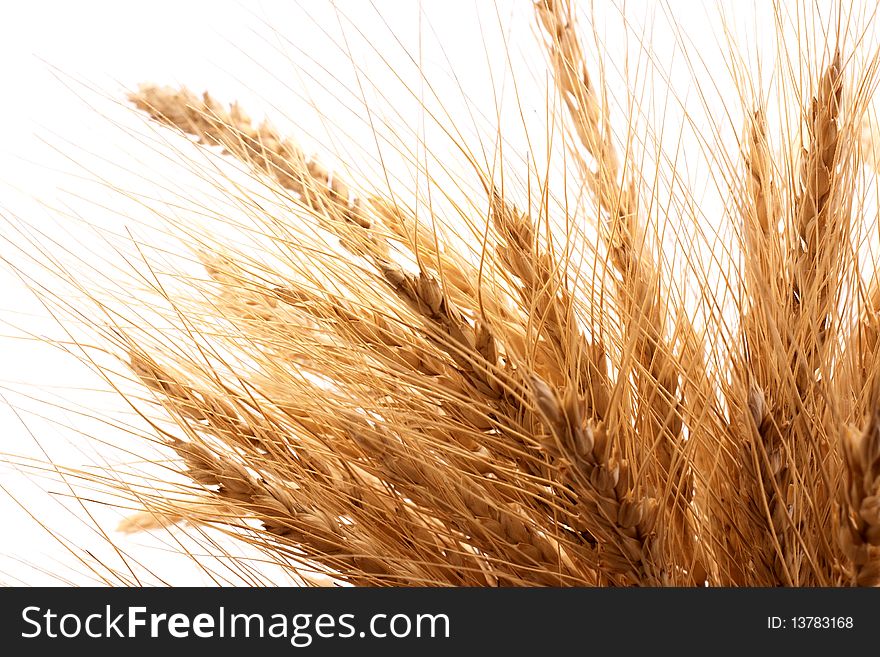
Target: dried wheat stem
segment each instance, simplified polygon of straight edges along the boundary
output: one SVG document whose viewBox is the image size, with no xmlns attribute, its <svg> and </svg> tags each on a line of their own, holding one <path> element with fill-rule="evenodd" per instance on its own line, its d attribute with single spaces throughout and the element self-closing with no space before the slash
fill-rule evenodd
<svg viewBox="0 0 880 657">
<path fill-rule="evenodd" d="M 843 443 L 846 468 L 846 485 L 844 489 L 845 503 L 841 510 L 840 545 L 850 562 L 853 584 L 860 586 L 880 586 L 880 412 L 879 407 L 875 405 L 862 432 L 849 428 Z M 877 393 L 872 396 L 876 403 Z"/>
<path fill-rule="evenodd" d="M 794 547 L 787 544 L 793 520 L 790 516 L 790 461 L 779 424 L 780 420 L 771 413 L 761 390 L 754 386 L 750 388 L 748 407 L 758 438 L 758 442 L 750 441 L 750 450 L 745 450 L 742 457 L 744 472 L 755 487 L 747 503 L 751 512 L 748 517 L 764 520 L 770 535 L 768 539 L 757 541 L 754 546 L 759 555 L 758 563 L 766 569 L 767 576 L 789 586 L 794 585 L 795 580 L 786 562 L 786 557 Z"/>
<path fill-rule="evenodd" d="M 850 216 L 843 182 L 847 179 L 846 165 L 848 161 L 847 144 L 842 140 L 839 122 L 843 93 L 839 52 L 820 78 L 817 94 L 810 103 L 808 115 L 809 144 L 802 157 L 800 175 L 801 190 L 794 207 L 792 255 L 791 303 L 798 333 L 794 337 L 803 345 L 797 358 L 797 383 L 802 391 L 807 384 L 803 377 L 812 377 L 811 372 L 816 369 L 834 311 L 837 290 L 834 286 L 839 277 L 840 258 L 845 242 L 849 238 Z"/>
<path fill-rule="evenodd" d="M 534 228 L 529 216 L 520 212 L 497 193 L 493 193 L 491 204 L 491 218 L 502 242 L 498 249 L 499 258 L 517 280 L 516 285 L 524 306 L 538 325 L 539 334 L 550 344 L 550 362 L 556 366 L 550 368 L 548 374 L 556 385 L 566 385 L 571 381 L 580 393 L 587 395 L 590 416 L 603 420 L 607 414 L 610 394 L 610 387 L 604 350 L 600 344 L 590 344 L 579 327 L 572 296 L 559 276 L 558 265 L 548 251 L 540 248 Z M 520 354 L 520 359 L 525 358 L 527 354 Z"/>
<path fill-rule="evenodd" d="M 680 412 L 677 406 L 678 374 L 674 366 L 671 347 L 662 336 L 666 318 L 655 268 L 638 241 L 643 229 L 639 226 L 637 198 L 634 185 L 624 185 L 619 182 L 618 161 L 613 143 L 606 109 L 601 104 L 586 68 L 581 44 L 574 28 L 573 9 L 566 0 L 541 0 L 535 4 L 539 21 L 548 35 L 547 45 L 555 76 L 555 81 L 585 151 L 596 163 L 592 167 L 575 148 L 571 149 L 576 157 L 588 188 L 608 218 L 602 232 L 613 264 L 623 279 L 619 290 L 624 320 L 639 367 L 637 377 L 643 380 L 640 386 L 645 395 L 639 395 L 641 408 L 638 413 L 654 437 L 658 461 L 663 471 L 673 479 L 677 478 L 673 469 L 673 454 L 679 452 L 675 445 L 680 433 Z"/>
<path fill-rule="evenodd" d="M 737 364 L 736 381 L 746 427 L 742 443 L 731 447 L 733 460 L 723 471 L 732 475 L 738 468 L 741 479 L 732 476 L 723 502 L 741 510 L 736 516 L 736 530 L 723 535 L 726 547 L 740 564 L 732 564 L 730 575 L 735 583 L 742 584 L 757 571 L 760 578 L 790 585 L 794 582 L 781 555 L 789 522 L 786 474 L 788 465 L 784 442 L 780 427 L 786 428 L 786 420 L 766 397 L 766 391 L 772 391 L 775 399 L 784 398 L 780 383 L 780 374 L 788 368 L 785 362 L 777 363 L 782 345 L 778 336 L 785 306 L 781 234 L 778 229 L 782 208 L 773 172 L 773 165 L 764 112 L 760 108 L 749 116 L 743 155 L 746 171 L 746 195 L 741 209 L 745 274 L 743 284 L 750 306 L 743 309 L 742 331 L 744 350 Z"/>
<path fill-rule="evenodd" d="M 657 571 L 652 535 L 657 514 L 657 499 L 640 495 L 627 462 L 618 456 L 602 425 L 595 426 L 585 417 L 583 401 L 569 388 L 565 399 L 561 399 L 545 382 L 534 376 L 532 382 L 535 402 L 550 432 L 546 448 L 551 455 L 568 463 L 569 476 L 585 494 L 580 501 L 592 535 L 601 545 L 599 559 L 603 569 L 623 576 L 633 583 L 663 583 L 663 574 Z"/>
<path fill-rule="evenodd" d="M 651 455 L 648 464 L 655 467 L 657 480 L 672 484 L 668 501 L 675 526 L 674 532 L 683 542 L 680 548 L 693 553 L 690 537 L 694 534 L 688 508 L 692 494 L 692 475 L 681 442 L 681 410 L 679 406 L 679 372 L 675 365 L 672 348 L 663 335 L 666 319 L 666 313 L 655 265 L 639 242 L 644 229 L 639 225 L 637 196 L 635 184 L 621 184 L 618 158 L 613 144 L 607 109 L 600 100 L 587 69 L 582 46 L 575 30 L 572 5 L 566 0 L 539 0 L 535 6 L 539 22 L 549 37 L 546 42 L 557 87 L 584 151 L 594 161 L 593 166 L 576 147 L 571 148 L 587 187 L 607 218 L 601 226 L 601 234 L 608 249 L 611 262 L 621 276 L 618 296 L 627 337 L 638 367 L 635 373 L 638 389 L 636 414 Z"/>
<path fill-rule="evenodd" d="M 782 210 L 782 201 L 774 173 L 774 166 L 767 131 L 766 118 L 763 109 L 758 109 L 751 115 L 747 130 L 746 147 L 742 153 L 746 168 L 746 201 L 742 210 L 744 233 L 745 263 L 749 286 L 755 291 L 750 297 L 756 303 L 767 301 L 760 310 L 766 311 L 768 306 L 777 303 L 782 263 L 781 250 L 781 235 L 778 228 Z"/>
</svg>

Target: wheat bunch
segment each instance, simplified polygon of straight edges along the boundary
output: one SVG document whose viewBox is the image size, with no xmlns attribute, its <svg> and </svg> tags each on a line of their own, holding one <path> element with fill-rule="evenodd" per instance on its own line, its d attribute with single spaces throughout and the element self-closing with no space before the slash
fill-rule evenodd
<svg viewBox="0 0 880 657">
<path fill-rule="evenodd" d="M 179 290 L 150 283 L 150 292 L 166 304 L 167 328 L 133 326 L 107 311 L 93 326 L 108 351 L 121 358 L 145 394 L 127 393 L 188 485 L 150 492 L 116 479 L 108 482 L 144 508 L 123 523 L 122 531 L 167 531 L 178 523 L 221 529 L 262 549 L 267 558 L 313 583 L 315 573 L 355 585 L 787 585 L 880 584 L 880 453 L 877 363 L 878 280 L 860 259 L 870 222 L 862 128 L 874 82 L 874 59 L 858 67 L 840 33 L 829 30 L 816 58 L 796 61 L 801 76 L 781 74 L 800 107 L 793 120 L 770 123 L 766 98 L 741 86 L 744 128 L 726 164 L 727 219 L 735 237 L 722 298 L 704 277 L 695 306 L 675 277 L 657 222 L 659 183 L 636 133 L 636 114 L 615 118 L 603 69 L 591 70 L 593 45 L 569 0 L 539 0 L 533 12 L 556 95 L 554 121 L 564 128 L 564 155 L 574 164 L 562 192 L 551 189 L 548 176 L 523 198 L 503 175 L 472 158 L 475 184 L 454 217 L 405 200 L 407 190 L 370 186 L 329 168 L 267 122 L 254 122 L 241 107 L 181 88 L 143 85 L 127 98 L 172 140 L 190 139 L 217 157 L 233 160 L 273 195 L 275 205 L 250 199 L 266 252 L 256 253 L 188 227 L 182 235 L 202 275 L 179 275 Z M 661 207 L 667 222 L 685 221 L 683 208 Z M 613 126 L 620 118 L 629 122 L 623 139 Z"/>
</svg>

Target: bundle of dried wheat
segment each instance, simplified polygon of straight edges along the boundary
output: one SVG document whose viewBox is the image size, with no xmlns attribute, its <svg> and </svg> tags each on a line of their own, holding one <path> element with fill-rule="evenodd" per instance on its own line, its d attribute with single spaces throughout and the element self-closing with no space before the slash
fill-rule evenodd
<svg viewBox="0 0 880 657">
<path fill-rule="evenodd" d="M 880 580 L 880 404 L 877 280 L 859 272 L 859 242 L 869 224 L 862 186 L 862 121 L 873 86 L 874 67 L 856 71 L 831 32 L 828 58 L 781 77 L 807 100 L 790 134 L 772 134 L 761 98 L 743 98 L 746 127 L 727 179 L 742 256 L 726 285 L 735 299 L 736 318 L 722 315 L 707 292 L 700 326 L 668 270 L 659 234 L 646 219 L 656 177 L 635 158 L 631 140 L 615 139 L 601 77 L 588 70 L 587 49 L 568 0 L 541 0 L 534 7 L 568 135 L 566 146 L 584 201 L 578 209 L 550 202 L 547 188 L 525 209 L 516 206 L 492 172 L 475 166 L 483 194 L 462 210 L 483 237 L 474 257 L 460 251 L 461 219 L 418 214 L 397 195 L 344 180 L 267 123 L 254 124 L 241 108 L 184 90 L 145 85 L 129 97 L 151 120 L 242 164 L 296 208 L 297 219 L 266 213 L 261 224 L 286 266 L 192 234 L 190 244 L 207 276 L 185 279 L 189 293 L 167 298 L 187 329 L 159 336 L 165 350 L 150 348 L 125 326 L 105 326 L 104 336 L 152 395 L 131 402 L 148 417 L 152 399 L 176 425 L 175 431 L 156 425 L 157 438 L 176 455 L 172 466 L 195 484 L 184 493 L 138 496 L 146 510 L 126 522 L 128 532 L 182 522 L 228 528 L 288 568 L 358 585 L 877 585 Z M 597 240 L 572 226 L 586 219 L 597 225 Z"/>
</svg>

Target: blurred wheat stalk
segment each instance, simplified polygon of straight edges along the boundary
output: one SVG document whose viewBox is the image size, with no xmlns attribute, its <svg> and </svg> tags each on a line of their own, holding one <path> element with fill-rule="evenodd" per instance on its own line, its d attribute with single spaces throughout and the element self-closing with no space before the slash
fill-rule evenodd
<svg viewBox="0 0 880 657">
<path fill-rule="evenodd" d="M 310 242 L 282 217 L 265 216 L 266 233 L 281 247 L 301 250 L 285 272 L 192 239 L 208 279 L 191 283 L 197 293 L 176 302 L 193 336 L 163 336 L 170 346 L 160 354 L 117 326 L 113 335 L 133 371 L 178 428 L 156 434 L 176 455 L 175 466 L 195 484 L 184 494 L 138 496 L 146 510 L 127 520 L 123 530 L 149 530 L 180 522 L 234 528 L 284 566 L 358 585 L 877 585 L 880 581 L 880 389 L 878 351 L 880 296 L 877 279 L 860 273 L 858 255 L 867 206 L 861 186 L 863 117 L 874 81 L 872 66 L 856 80 L 830 34 L 832 57 L 817 66 L 800 119 L 787 135 L 770 135 L 761 98 L 745 98 L 747 121 L 730 186 L 742 256 L 729 286 L 737 290 L 735 322 L 695 327 L 673 281 L 663 280 L 664 257 L 644 219 L 653 175 L 615 142 L 604 91 L 585 63 L 586 44 L 567 0 L 541 0 L 534 9 L 569 134 L 569 156 L 598 227 L 598 241 L 584 245 L 581 230 L 553 237 L 555 205 L 541 201 L 536 212 L 517 208 L 487 171 L 479 171 L 487 213 L 469 218 L 485 236 L 475 262 L 443 236 L 460 232 L 452 220 L 417 215 L 399 199 L 377 190 L 355 189 L 266 123 L 255 125 L 241 108 L 181 89 L 144 86 L 129 99 L 152 119 L 245 164 L 266 184 L 280 189 L 335 245 Z M 590 260 L 590 277 L 572 265 L 572 252 Z"/>
</svg>

